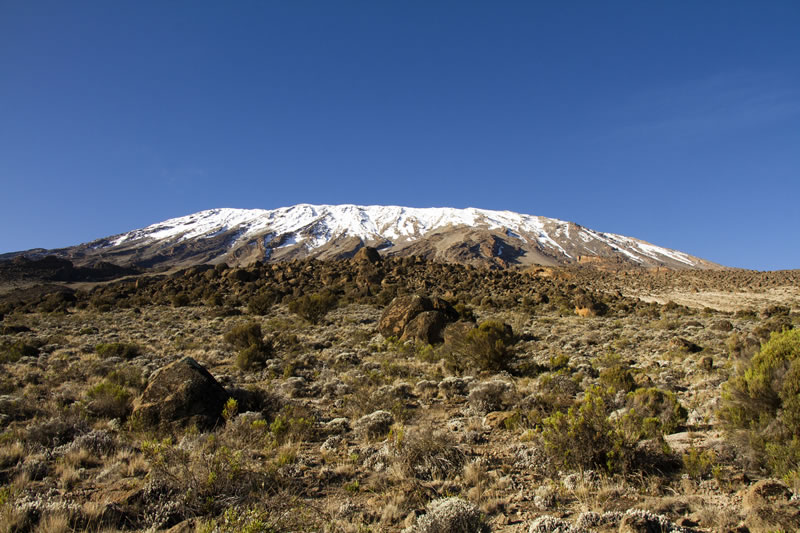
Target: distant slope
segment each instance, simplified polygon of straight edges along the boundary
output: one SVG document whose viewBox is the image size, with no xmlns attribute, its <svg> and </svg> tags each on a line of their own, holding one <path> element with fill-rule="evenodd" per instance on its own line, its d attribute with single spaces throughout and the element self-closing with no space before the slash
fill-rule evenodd
<svg viewBox="0 0 800 533">
<path fill-rule="evenodd" d="M 120 265 L 145 267 L 224 262 L 245 265 L 256 260 L 273 261 L 305 257 L 327 258 L 348 257 L 365 245 L 374 246 L 389 255 L 419 255 L 434 260 L 486 266 L 590 264 L 688 269 L 722 268 L 715 264 L 682 252 L 659 247 L 634 238 L 591 230 L 570 222 L 506 211 L 444 208 L 412 208 L 393 206 L 318 205 L 302 204 L 273 210 L 214 209 L 172 219 L 130 232 L 59 250 L 36 250 L 32 255 L 55 254 L 85 265 L 105 260 Z"/>
</svg>

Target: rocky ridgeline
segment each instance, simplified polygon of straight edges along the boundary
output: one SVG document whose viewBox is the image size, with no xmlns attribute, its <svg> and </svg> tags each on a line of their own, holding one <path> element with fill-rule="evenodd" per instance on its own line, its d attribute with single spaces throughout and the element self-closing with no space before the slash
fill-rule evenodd
<svg viewBox="0 0 800 533">
<path fill-rule="evenodd" d="M 569 313 L 578 308 L 583 315 L 597 315 L 616 310 L 628 312 L 641 305 L 637 300 L 623 298 L 620 294 L 596 291 L 587 283 L 577 283 L 575 277 L 560 273 L 542 276 L 542 271 L 497 270 L 428 261 L 419 257 L 383 258 L 373 249 L 364 247 L 350 259 L 322 261 L 312 259 L 266 264 L 257 262 L 249 267 L 229 267 L 225 264 L 193 266 L 170 274 L 146 274 L 100 285 L 88 291 L 78 291 L 62 286 L 53 286 L 46 290 L 27 289 L 3 295 L 6 307 L 43 306 L 48 310 L 75 305 L 107 308 L 116 306 L 133 307 L 152 304 L 183 305 L 209 305 L 229 308 L 244 305 L 255 295 L 260 295 L 274 303 L 289 302 L 304 295 L 328 291 L 348 301 L 385 305 L 398 295 L 420 294 L 470 305 L 523 306 L 530 309 L 543 305 Z M 440 307 L 439 299 L 417 304 L 425 314 L 418 321 L 433 321 L 441 326 L 452 319 L 452 310 Z"/>
</svg>

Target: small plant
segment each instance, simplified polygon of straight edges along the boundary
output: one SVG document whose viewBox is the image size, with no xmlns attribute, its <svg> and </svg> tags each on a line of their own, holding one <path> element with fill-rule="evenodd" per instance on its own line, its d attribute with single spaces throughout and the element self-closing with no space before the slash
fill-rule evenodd
<svg viewBox="0 0 800 533">
<path fill-rule="evenodd" d="M 617 391 L 629 392 L 634 389 L 636 385 L 633 376 L 627 368 L 620 364 L 617 364 L 604 369 L 600 372 L 599 379 L 600 383 L 606 387 L 610 387 Z"/>
<path fill-rule="evenodd" d="M 289 303 L 289 310 L 307 320 L 313 324 L 319 323 L 326 314 L 338 305 L 338 300 L 335 294 L 329 291 L 317 293 L 302 296 L 294 300 Z"/>
<path fill-rule="evenodd" d="M 248 370 L 257 365 L 262 365 L 269 357 L 273 351 L 273 346 L 271 342 L 267 341 L 263 338 L 261 327 L 256 321 L 235 326 L 224 335 L 224 339 L 235 348 L 239 349 L 236 360 L 237 366 L 242 370 Z"/>
<path fill-rule="evenodd" d="M 586 393 L 582 401 L 570 408 L 566 413 L 558 412 L 543 420 L 542 438 L 547 452 L 554 464 L 563 468 L 581 470 L 602 468 L 610 472 L 626 471 L 632 464 L 635 441 L 631 440 L 608 419 L 610 391 L 592 386 Z"/>
<path fill-rule="evenodd" d="M 467 367 L 481 370 L 498 371 L 506 369 L 512 358 L 513 354 L 510 348 L 514 341 L 514 336 L 510 326 L 499 321 L 489 320 L 481 323 L 477 328 L 469 330 L 462 336 L 455 339 L 450 347 L 450 360 L 457 367 Z"/>
<path fill-rule="evenodd" d="M 138 345 L 131 343 L 115 342 L 113 343 L 102 343 L 95 346 L 95 350 L 98 355 L 104 358 L 117 357 L 125 359 L 131 359 L 140 355 L 141 349 Z"/>
<path fill-rule="evenodd" d="M 709 477 L 714 470 L 717 461 L 716 454 L 711 450 L 700 450 L 692 445 L 682 457 L 684 470 L 691 479 L 698 481 Z"/>
<path fill-rule="evenodd" d="M 19 341 L 3 346 L 0 350 L 0 363 L 13 363 L 18 361 L 23 357 L 35 357 L 39 355 L 39 348 L 44 344 L 38 341 L 32 342 Z"/>
<path fill-rule="evenodd" d="M 274 294 L 268 293 L 259 293 L 250 298 L 247 304 L 248 312 L 253 315 L 258 315 L 260 316 L 267 315 L 275 302 L 276 298 Z"/>
<path fill-rule="evenodd" d="M 775 475 L 784 475 L 800 469 L 800 389 L 800 330 L 788 330 L 780 333 L 772 333 L 770 338 L 742 371 L 725 384 L 722 395 L 723 402 L 720 412 L 721 417 L 732 431 L 746 433 L 748 445 Z"/>
<path fill-rule="evenodd" d="M 127 416 L 130 410 L 131 404 L 131 394 L 127 389 L 119 385 L 108 380 L 105 380 L 88 389 L 86 394 L 89 401 L 88 407 L 89 411 L 99 416 L 110 418 L 123 418 Z"/>
</svg>

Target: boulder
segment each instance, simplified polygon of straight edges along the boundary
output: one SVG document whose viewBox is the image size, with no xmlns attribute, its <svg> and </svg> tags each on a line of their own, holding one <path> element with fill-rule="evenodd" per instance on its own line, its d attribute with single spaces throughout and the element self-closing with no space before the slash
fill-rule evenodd
<svg viewBox="0 0 800 533">
<path fill-rule="evenodd" d="M 415 338 L 429 343 L 441 341 L 442 331 L 445 325 L 458 319 L 458 313 L 449 302 L 440 298 L 429 298 L 417 295 L 405 295 L 394 298 L 384 311 L 379 323 L 378 330 L 384 337 Z M 416 323 L 408 334 L 404 335 L 406 328 L 419 314 L 436 311 L 439 315 L 427 315 Z"/>
<path fill-rule="evenodd" d="M 447 319 L 443 313 L 439 311 L 425 311 L 415 316 L 406 326 L 400 340 L 414 339 L 425 343 L 432 344 L 442 342 L 443 338 L 442 333 L 447 323 Z"/>
<path fill-rule="evenodd" d="M 221 421 L 221 413 L 229 395 L 226 391 L 204 367 L 191 357 L 185 357 L 156 371 L 151 377 L 147 387 L 141 396 L 134 401 L 133 417 L 146 426 L 159 428 L 182 427 L 194 425 L 203 430 L 211 429 Z"/>
<path fill-rule="evenodd" d="M 417 314 L 433 309 L 429 300 L 418 295 L 406 295 L 394 298 L 384 311 L 379 322 L 378 331 L 386 338 L 394 336 L 399 338 L 407 325 Z"/>
<path fill-rule="evenodd" d="M 359 263 L 365 262 L 366 263 L 377 264 L 381 263 L 382 259 L 377 249 L 370 247 L 363 247 L 357 251 L 353 257 L 353 261 Z"/>
</svg>

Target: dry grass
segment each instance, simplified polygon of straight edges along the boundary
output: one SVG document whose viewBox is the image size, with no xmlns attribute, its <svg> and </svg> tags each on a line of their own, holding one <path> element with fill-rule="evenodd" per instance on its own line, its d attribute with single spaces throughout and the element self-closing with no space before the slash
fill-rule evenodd
<svg viewBox="0 0 800 533">
<path fill-rule="evenodd" d="M 41 357 L 4 364 L 0 407 L 9 418 L 0 437 L 0 473 L 5 477 L 8 494 L 0 504 L 0 530 L 11 530 L 28 519 L 17 506 L 32 500 L 43 507 L 42 518 L 27 525 L 29 531 L 72 531 L 70 520 L 49 511 L 47 505 L 75 501 L 80 504 L 81 524 L 101 532 L 109 505 L 125 509 L 131 520 L 118 526 L 145 531 L 197 515 L 209 523 L 221 520 L 226 510 L 260 508 L 281 497 L 281 513 L 297 521 L 281 530 L 396 531 L 416 520 L 415 514 L 435 499 L 456 495 L 476 505 L 494 524 L 495 531 L 511 531 L 544 512 L 558 511 L 573 522 L 581 512 L 623 511 L 637 506 L 658 509 L 674 521 L 685 514 L 672 500 L 703 497 L 690 513 L 705 531 L 740 525 L 735 491 L 745 486 L 745 481 L 711 487 L 709 478 L 682 480 L 682 471 L 608 473 L 600 466 L 583 478 L 553 468 L 541 445 L 542 420 L 582 399 L 589 388 L 603 383 L 604 370 L 618 366 L 631 372 L 634 387 L 653 387 L 672 392 L 689 413 L 687 428 L 707 437 L 719 430 L 716 413 L 721 386 L 751 353 L 764 318 L 633 303 L 627 311 L 614 308 L 608 316 L 580 318 L 552 294 L 553 302 L 529 309 L 508 298 L 474 309 L 478 321 L 497 320 L 510 324 L 519 336 L 507 372 L 460 372 L 440 359 L 439 349 L 394 342 L 375 335 L 383 307 L 370 302 L 344 303 L 315 325 L 290 314 L 286 303 L 276 303 L 262 316 L 224 316 L 205 306 L 176 307 L 141 301 L 134 308 L 114 307 L 103 313 L 90 306 L 63 314 L 37 312 L 13 314 L 12 321 L 28 325 L 33 331 L 13 335 L 13 340 L 43 341 Z M 250 389 L 275 396 L 275 407 L 248 407 L 259 413 L 231 418 L 227 425 L 205 434 L 191 429 L 177 431 L 160 451 L 166 434 L 161 434 L 92 410 L 86 393 L 91 385 L 110 381 L 137 397 L 152 372 L 184 355 L 193 355 L 228 389 Z M 236 365 L 236 352 L 223 338 L 228 330 L 253 319 L 276 350 L 262 363 L 246 370 Z M 390 436 L 364 437 L 351 429 L 357 419 L 378 410 L 389 410 L 396 421 Z M 98 357 L 93 346 L 113 342 L 137 344 L 141 355 L 127 361 Z M 737 480 L 754 474 L 734 452 L 715 455 L 726 476 Z M 70 443 L 94 430 L 107 431 L 115 446 L 103 452 Z M 513 392 L 494 401 L 477 402 L 480 384 L 508 382 Z M 670 343 L 677 336 L 705 348 L 696 355 L 674 349 Z M 609 396 L 608 411 L 622 417 L 627 406 L 624 393 Z M 226 302 L 238 299 L 244 312 L 249 288 L 243 286 L 225 293 Z M 615 288 L 616 278 L 591 280 L 599 291 Z M 440 386 L 446 379 L 464 381 L 461 393 Z M 493 409 L 505 410 L 509 423 L 493 423 Z M 721 320 L 731 321 L 731 332 L 712 327 Z M 700 364 L 706 354 L 714 358 L 711 371 Z M 328 425 L 339 416 L 347 419 L 346 425 Z M 697 441 L 716 446 L 717 437 Z M 571 281 L 585 283 L 579 272 Z M 633 280 L 628 291 L 641 290 Z"/>
</svg>

